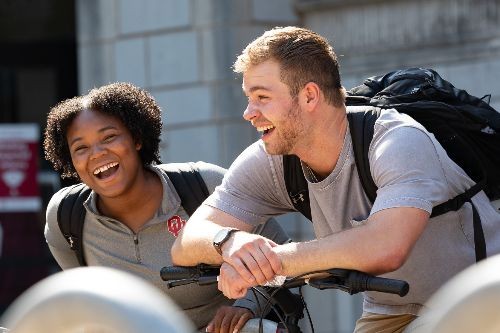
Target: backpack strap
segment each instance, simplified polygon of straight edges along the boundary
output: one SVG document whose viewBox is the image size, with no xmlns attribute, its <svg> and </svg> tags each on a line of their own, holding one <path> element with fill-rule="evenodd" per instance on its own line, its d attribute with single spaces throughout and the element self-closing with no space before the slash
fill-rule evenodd
<svg viewBox="0 0 500 333">
<path fill-rule="evenodd" d="M 81 183 L 67 187 L 64 191 L 66 192 L 58 207 L 57 216 L 58 225 L 64 237 L 67 241 L 77 257 L 78 261 L 81 266 L 86 266 L 86 263 L 83 252 L 83 241 L 82 243 L 83 226 L 86 212 L 83 204 L 89 197 L 91 189 L 82 183 Z"/>
<path fill-rule="evenodd" d="M 194 212 L 203 202 L 209 195 L 208 189 L 195 164 L 191 162 L 187 163 L 174 163 L 159 165 L 159 167 L 166 171 L 169 178 L 172 182 L 180 198 L 182 206 L 190 217 Z"/>
<path fill-rule="evenodd" d="M 296 210 L 303 214 L 307 218 L 312 221 L 310 205 L 308 185 L 303 172 L 300 160 L 296 155 L 283 155 L 283 162 L 284 178 L 287 191 L 291 201 Z"/>
<path fill-rule="evenodd" d="M 355 162 L 363 189 L 371 202 L 374 203 L 376 197 L 377 187 L 375 184 L 371 175 L 368 155 L 369 147 L 373 137 L 374 131 L 374 126 L 376 121 L 380 115 L 380 109 L 372 107 L 365 107 L 347 111 L 347 115 L 352 142 L 353 151 Z"/>
</svg>

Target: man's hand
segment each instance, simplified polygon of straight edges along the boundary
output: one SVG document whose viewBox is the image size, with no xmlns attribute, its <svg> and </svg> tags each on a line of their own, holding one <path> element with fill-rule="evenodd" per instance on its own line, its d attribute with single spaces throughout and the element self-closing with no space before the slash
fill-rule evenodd
<svg viewBox="0 0 500 333">
<path fill-rule="evenodd" d="M 257 285 L 255 281 L 251 283 L 248 282 L 240 276 L 236 270 L 231 265 L 227 263 L 223 263 L 220 268 L 220 274 L 218 278 L 218 289 L 223 292 L 225 296 L 231 299 L 236 299 L 244 297 L 246 294 L 248 289 Z"/>
<path fill-rule="evenodd" d="M 241 278 L 245 280 L 249 287 L 263 284 L 272 279 L 281 272 L 282 267 L 280 259 L 273 249 L 274 247 L 279 246 L 275 242 L 259 235 L 251 234 L 244 232 L 235 232 L 232 236 L 222 247 L 222 256 L 224 261 L 231 265 Z M 221 268 L 221 277 L 224 277 L 224 270 Z M 232 274 L 235 279 L 234 272 L 226 272 Z"/>
<path fill-rule="evenodd" d="M 211 322 L 207 325 L 206 332 L 225 333 L 235 333 L 239 331 L 249 319 L 253 318 L 253 315 L 251 311 L 245 308 L 236 307 L 230 306 L 222 306 L 217 312 Z"/>
</svg>

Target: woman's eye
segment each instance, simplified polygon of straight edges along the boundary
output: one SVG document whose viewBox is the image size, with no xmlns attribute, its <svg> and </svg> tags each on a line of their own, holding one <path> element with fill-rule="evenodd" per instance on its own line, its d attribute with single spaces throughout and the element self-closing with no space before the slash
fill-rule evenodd
<svg viewBox="0 0 500 333">
<path fill-rule="evenodd" d="M 260 100 L 264 100 L 269 98 L 267 96 L 259 95 L 258 98 Z"/>
<path fill-rule="evenodd" d="M 113 139 L 117 136 L 113 134 L 114 135 L 109 135 L 105 137 L 104 142 L 109 142 L 113 140 Z"/>
<path fill-rule="evenodd" d="M 74 149 L 75 152 L 79 152 L 85 149 L 87 147 L 85 146 L 78 146 L 75 148 Z"/>
</svg>

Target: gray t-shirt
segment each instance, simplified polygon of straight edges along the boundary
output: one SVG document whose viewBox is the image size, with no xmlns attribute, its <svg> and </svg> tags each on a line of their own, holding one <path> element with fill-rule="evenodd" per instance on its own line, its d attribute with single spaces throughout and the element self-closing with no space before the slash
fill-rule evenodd
<svg viewBox="0 0 500 333">
<path fill-rule="evenodd" d="M 378 188 L 376 201 L 372 205 L 363 190 L 353 156 L 351 136 L 348 130 L 336 167 L 328 177 L 319 182 L 314 182 L 303 164 L 303 170 L 308 182 L 313 225 L 318 239 L 343 230 L 360 226 L 366 223 L 369 216 L 381 210 L 396 207 L 415 207 L 431 213 L 433 207 L 463 192 L 474 184 L 461 168 L 451 161 L 435 138 L 413 119 L 394 110 L 384 110 L 375 125 L 373 139 L 369 148 L 370 171 Z M 364 311 L 385 314 L 418 313 L 429 297 L 446 281 L 463 269 L 475 262 L 472 216 L 472 208 L 466 203 L 460 210 L 432 218 L 404 265 L 397 270 L 382 276 L 407 280 L 410 285 L 410 292 L 404 297 L 374 292 L 365 292 Z M 235 161 L 228 171 L 222 183 L 205 203 L 222 210 L 250 224 L 262 223 L 270 216 L 286 213 L 295 210 L 287 194 L 283 173 L 282 156 L 270 156 L 265 152 L 262 142 L 258 141 L 246 149 Z M 494 209 L 484 193 L 480 192 L 473 199 L 481 217 L 486 240 L 488 256 L 500 252 L 500 215 Z"/>
<path fill-rule="evenodd" d="M 84 254 L 88 265 L 105 266 L 127 271 L 145 279 L 160 289 L 181 307 L 198 328 L 206 326 L 221 305 L 230 305 L 234 301 L 226 299 L 218 289 L 216 285 L 198 286 L 194 284 L 168 289 L 166 282 L 162 281 L 159 272 L 162 267 L 172 265 L 170 250 L 181 227 L 188 220 L 188 216 L 181 204 L 180 199 L 172 183 L 164 170 L 159 167 L 151 167 L 161 180 L 163 188 L 163 194 L 162 203 L 155 217 L 146 223 L 136 234 L 124 224 L 114 219 L 101 215 L 98 211 L 96 204 L 97 195 L 93 191 L 84 204 L 86 210 L 86 214 L 83 232 Z M 74 253 L 70 248 L 57 225 L 57 212 L 62 193 L 60 191 L 53 195 L 48 205 L 46 216 L 45 236 L 51 252 L 62 269 L 67 269 L 80 266 Z M 210 193 L 221 182 L 225 169 L 212 164 L 197 161 L 196 165 Z M 262 234 L 279 242 L 284 242 L 288 237 L 274 220 L 263 229 Z M 239 301 L 238 305 L 243 306 L 255 311 L 255 305 L 252 301 L 253 297 L 249 294 L 249 299 Z"/>
</svg>

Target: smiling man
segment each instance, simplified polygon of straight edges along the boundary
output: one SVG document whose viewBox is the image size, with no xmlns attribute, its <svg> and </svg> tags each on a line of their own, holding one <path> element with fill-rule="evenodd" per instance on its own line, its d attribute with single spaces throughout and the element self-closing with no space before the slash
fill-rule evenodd
<svg viewBox="0 0 500 333">
<path fill-rule="evenodd" d="M 296 27 L 284 27 L 267 31 L 247 46 L 234 64 L 235 71 L 243 75 L 243 90 L 248 99 L 248 105 L 243 115 L 262 135 L 260 139 L 245 150 L 230 167 L 219 187 L 192 216 L 172 248 L 173 261 L 179 265 L 193 265 L 201 262 L 222 264 L 218 288 L 231 298 L 241 298 L 248 287 L 264 283 L 278 275 L 292 276 L 313 271 L 334 268 L 352 269 L 409 281 L 411 291 L 404 297 L 372 292 L 365 293 L 363 314 L 356 324 L 356 332 L 402 332 L 419 316 L 429 296 L 454 275 L 475 262 L 471 205 L 464 205 L 457 211 L 430 218 L 433 207 L 469 189 L 475 183 L 449 157 L 434 137 L 420 124 L 393 109 L 383 110 L 375 125 L 369 152 L 370 171 L 378 188 L 376 200 L 373 204 L 363 190 L 353 155 L 353 147 L 346 114 L 345 91 L 341 84 L 336 54 L 325 38 L 309 30 Z M 264 237 L 246 232 L 269 217 L 295 211 L 285 184 L 283 158 L 288 153 L 300 158 L 302 170 L 308 185 L 313 225 L 317 240 L 277 245 Z M 485 194 L 481 191 L 472 199 L 480 214 L 489 255 L 500 252 L 500 215 L 494 210 Z M 218 241 L 220 234 L 228 234 L 229 228 L 237 228 L 222 241 Z M 212 246 L 214 238 L 219 252 Z"/>
</svg>

